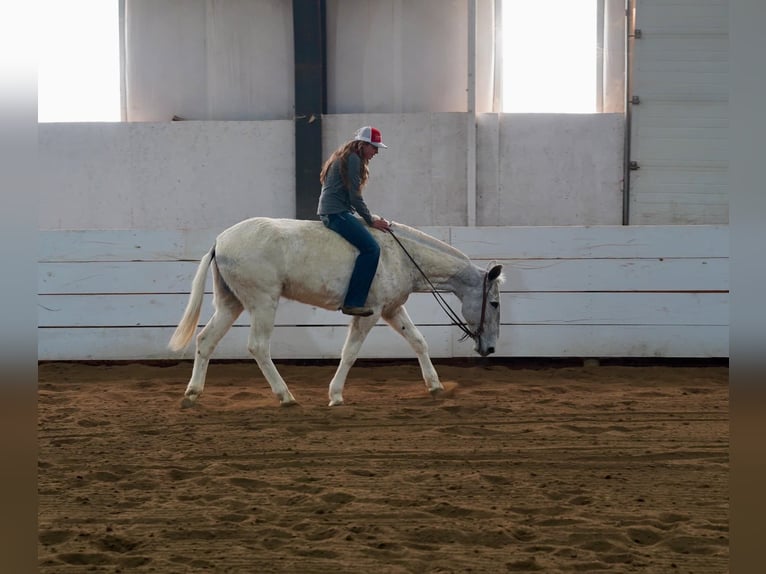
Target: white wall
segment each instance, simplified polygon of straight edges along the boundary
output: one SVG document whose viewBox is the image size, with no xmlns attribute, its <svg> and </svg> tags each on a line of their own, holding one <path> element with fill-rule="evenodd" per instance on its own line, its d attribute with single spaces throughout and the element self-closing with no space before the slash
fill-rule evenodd
<svg viewBox="0 0 766 574">
<path fill-rule="evenodd" d="M 39 228 L 44 229 L 100 229 L 225 227 L 245 217 L 258 214 L 285 217 L 295 216 L 294 123 L 286 121 L 241 122 L 104 123 L 90 124 L 39 124 L 40 193 Z"/>
<path fill-rule="evenodd" d="M 327 0 L 327 110 L 325 142 L 336 141 L 332 116 L 356 114 L 359 125 L 375 122 L 389 134 L 402 136 L 399 147 L 376 159 L 370 195 L 384 194 L 389 203 L 372 205 L 380 213 L 422 224 L 535 225 L 613 224 L 622 222 L 623 117 L 481 116 L 491 110 L 496 90 L 493 73 L 495 0 L 475 0 L 476 32 L 474 93 L 479 126 L 475 165 L 469 157 L 472 128 L 444 115 L 435 123 L 416 114 L 459 114 L 468 111 L 469 8 L 474 0 Z M 630 224 L 711 224 L 728 222 L 727 92 L 728 78 L 727 25 L 729 0 L 711 0 L 673 4 L 654 0 L 637 3 L 637 22 L 643 39 L 631 41 L 634 51 L 632 95 L 640 96 L 640 104 L 631 105 L 631 157 L 641 168 L 630 173 Z M 164 123 L 176 115 L 192 120 L 293 120 L 294 111 L 294 63 L 292 2 L 276 0 L 125 0 L 127 120 Z M 624 8 L 619 0 L 607 0 L 603 14 L 606 25 L 602 40 L 602 110 L 623 110 Z M 292 155 L 292 142 L 270 141 L 271 148 Z M 149 225 L 161 224 L 153 212 L 146 223 L 140 213 L 133 220 Z M 251 204 L 236 198 L 232 209 L 249 211 Z M 285 197 L 278 196 L 273 206 L 276 213 L 283 213 Z M 160 177 L 146 183 L 166 189 L 168 184 Z M 258 170 L 259 177 L 271 182 L 271 172 Z M 475 197 L 472 172 L 476 168 Z"/>
<path fill-rule="evenodd" d="M 469 115 L 461 113 L 445 113 L 439 114 L 420 113 L 416 114 L 374 114 L 329 116 L 322 122 L 325 129 L 324 147 L 327 153 L 350 138 L 362 122 L 368 122 L 380 128 L 388 148 L 383 150 L 370 162 L 371 175 L 364 193 L 366 201 L 372 211 L 390 219 L 412 225 L 465 225 L 467 220 L 466 165 L 467 160 L 466 147 Z"/>
<path fill-rule="evenodd" d="M 40 229 L 170 229 L 227 227 L 234 222 L 255 215 L 295 217 L 294 128 L 291 120 L 247 122 L 187 122 L 99 124 L 40 124 L 39 131 L 40 200 L 39 223 Z M 522 115 L 480 116 L 477 143 L 477 225 L 599 225 L 620 223 L 621 117 L 609 115 L 569 116 Z M 388 145 L 371 163 L 372 174 L 364 195 L 373 212 L 410 225 L 468 225 L 467 157 L 468 127 L 472 116 L 464 113 L 419 113 L 413 114 L 334 115 L 322 118 L 325 155 L 350 138 L 359 126 L 369 122 L 380 128 Z"/>
<path fill-rule="evenodd" d="M 478 225 L 620 225 L 622 218 L 622 175 L 624 120 L 621 114 L 482 114 L 478 117 L 477 184 L 476 212 Z"/>
<path fill-rule="evenodd" d="M 126 0 L 126 93 L 128 121 L 169 121 L 175 115 L 191 120 L 235 120 L 292 119 L 294 107 L 294 66 L 292 2 L 280 0 Z"/>
</svg>

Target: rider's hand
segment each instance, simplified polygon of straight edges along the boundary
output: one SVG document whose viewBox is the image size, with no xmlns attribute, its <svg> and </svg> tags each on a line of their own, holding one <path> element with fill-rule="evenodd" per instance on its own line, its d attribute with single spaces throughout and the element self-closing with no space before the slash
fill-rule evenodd
<svg viewBox="0 0 766 574">
<path fill-rule="evenodd" d="M 390 229 L 390 223 L 382 217 L 377 217 L 373 219 L 372 226 L 377 229 L 381 230 L 386 231 Z"/>
</svg>

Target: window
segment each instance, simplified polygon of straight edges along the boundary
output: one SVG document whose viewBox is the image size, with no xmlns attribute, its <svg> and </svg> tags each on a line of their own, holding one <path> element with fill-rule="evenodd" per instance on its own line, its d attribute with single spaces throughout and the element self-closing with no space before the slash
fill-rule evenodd
<svg viewBox="0 0 766 574">
<path fill-rule="evenodd" d="M 501 111 L 525 113 L 590 113 L 606 111 L 622 111 L 624 103 L 622 80 L 624 73 L 624 29 L 610 27 L 608 21 L 624 19 L 624 0 L 501 0 L 502 58 L 498 71 L 502 79 Z M 122 121 L 120 53 L 120 31 L 119 0 L 39 0 L 38 88 L 38 122 L 77 122 Z"/>
<path fill-rule="evenodd" d="M 598 111 L 598 98 L 599 84 L 597 76 L 598 59 L 597 12 L 597 0 L 505 0 L 502 5 L 502 43 L 503 111 L 507 113 L 594 113 Z"/>
<path fill-rule="evenodd" d="M 121 121 L 119 25 L 119 0 L 40 0 L 38 15 L 39 28 L 38 43 L 38 122 L 78 122 Z"/>
</svg>

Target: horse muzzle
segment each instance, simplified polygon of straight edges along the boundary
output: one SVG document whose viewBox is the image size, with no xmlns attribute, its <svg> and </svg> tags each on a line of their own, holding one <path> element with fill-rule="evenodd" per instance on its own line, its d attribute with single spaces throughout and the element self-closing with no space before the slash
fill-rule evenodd
<svg viewBox="0 0 766 574">
<path fill-rule="evenodd" d="M 495 352 L 495 347 L 493 346 L 487 347 L 483 347 L 479 345 L 477 345 L 475 349 L 475 350 L 480 356 L 485 357 Z"/>
</svg>

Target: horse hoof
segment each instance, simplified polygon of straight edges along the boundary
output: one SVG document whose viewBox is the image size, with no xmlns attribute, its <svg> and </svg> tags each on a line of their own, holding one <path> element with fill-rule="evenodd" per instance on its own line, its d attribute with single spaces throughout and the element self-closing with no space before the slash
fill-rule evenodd
<svg viewBox="0 0 766 574">
<path fill-rule="evenodd" d="M 299 404 L 298 403 L 295 399 L 291 397 L 290 399 L 284 400 L 280 402 L 280 406 L 283 407 L 287 407 L 296 406 Z"/>
<path fill-rule="evenodd" d="M 337 400 L 331 400 L 328 405 L 328 406 L 332 407 L 337 406 L 343 406 L 344 402 L 343 399 L 339 399 Z"/>
<path fill-rule="evenodd" d="M 453 397 L 458 386 L 458 384 L 453 382 L 444 383 L 441 387 L 430 389 L 429 391 L 431 395 L 434 399 L 440 399 Z"/>
<path fill-rule="evenodd" d="M 190 408 L 194 406 L 195 404 L 195 400 L 189 397 L 184 397 L 181 402 L 181 408 L 184 409 Z"/>
</svg>

